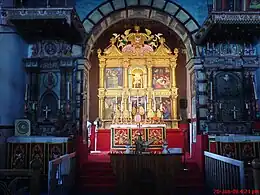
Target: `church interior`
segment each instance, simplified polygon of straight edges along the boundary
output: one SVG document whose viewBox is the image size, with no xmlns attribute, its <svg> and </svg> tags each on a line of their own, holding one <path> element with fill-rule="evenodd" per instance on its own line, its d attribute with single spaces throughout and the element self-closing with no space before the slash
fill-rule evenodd
<svg viewBox="0 0 260 195">
<path fill-rule="evenodd" d="M 142 194 L 146 193 L 159 195 L 184 194 L 259 194 L 260 186 L 260 104 L 259 100 L 260 90 L 260 0 L 197 0 L 195 4 L 193 0 L 20 0 L 0 0 L 0 155 L 0 194 L 76 194 Z"/>
</svg>

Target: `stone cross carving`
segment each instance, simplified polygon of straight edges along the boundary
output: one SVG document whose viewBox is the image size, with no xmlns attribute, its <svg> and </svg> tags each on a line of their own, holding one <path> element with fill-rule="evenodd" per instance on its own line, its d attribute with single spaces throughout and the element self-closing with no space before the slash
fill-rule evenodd
<svg viewBox="0 0 260 195">
<path fill-rule="evenodd" d="M 236 106 L 233 106 L 235 107 L 231 110 L 233 113 L 233 119 L 237 119 L 237 113 L 238 109 L 237 111 Z"/>
<path fill-rule="evenodd" d="M 43 110 L 44 113 L 45 111 L 45 119 L 48 119 L 48 113 L 52 110 L 48 108 L 50 107 L 48 107 L 47 104 Z"/>
</svg>

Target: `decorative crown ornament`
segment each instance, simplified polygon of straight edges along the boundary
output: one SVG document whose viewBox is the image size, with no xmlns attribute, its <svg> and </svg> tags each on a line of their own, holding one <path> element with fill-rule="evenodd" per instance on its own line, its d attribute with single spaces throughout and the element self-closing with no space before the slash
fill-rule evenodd
<svg viewBox="0 0 260 195">
<path fill-rule="evenodd" d="M 178 55 L 178 51 L 177 49 L 173 50 L 175 55 L 172 55 L 172 53 L 168 46 L 165 43 L 165 38 L 162 37 L 163 33 L 152 34 L 152 32 L 148 29 L 144 29 L 145 32 L 141 32 L 141 30 L 139 26 L 134 26 L 134 32 L 130 29 L 125 30 L 124 34 L 121 34 L 113 33 L 113 36 L 110 40 L 110 46 L 104 50 L 104 55 L 112 57 L 112 56 L 117 57 L 124 55 L 133 56 L 143 56 L 148 55 L 163 56 L 167 56 L 171 55 L 176 59 Z M 100 49 L 98 49 L 98 56 L 100 59 L 102 53 Z"/>
</svg>

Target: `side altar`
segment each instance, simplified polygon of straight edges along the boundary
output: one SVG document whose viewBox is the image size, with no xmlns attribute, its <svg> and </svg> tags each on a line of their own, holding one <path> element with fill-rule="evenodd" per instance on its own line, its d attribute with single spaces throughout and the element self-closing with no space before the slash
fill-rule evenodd
<svg viewBox="0 0 260 195">
<path fill-rule="evenodd" d="M 166 128 L 173 129 L 178 129 L 179 118 L 177 101 L 178 95 L 178 89 L 176 85 L 176 79 L 175 70 L 177 65 L 178 49 L 174 49 L 173 53 L 165 43 L 165 40 L 160 33 L 156 34 L 152 34 L 151 30 L 145 29 L 142 33 L 139 26 L 135 26 L 133 32 L 130 28 L 122 34 L 114 33 L 110 41 L 111 44 L 102 52 L 100 48 L 98 51 L 100 78 L 98 93 L 99 103 L 99 117 L 102 122 L 102 129 L 111 129 L 111 148 L 123 147 L 126 143 L 134 137 L 136 131 L 141 131 L 145 139 L 157 137 L 158 141 L 157 145 L 161 145 L 163 139 L 166 139 Z"/>
</svg>

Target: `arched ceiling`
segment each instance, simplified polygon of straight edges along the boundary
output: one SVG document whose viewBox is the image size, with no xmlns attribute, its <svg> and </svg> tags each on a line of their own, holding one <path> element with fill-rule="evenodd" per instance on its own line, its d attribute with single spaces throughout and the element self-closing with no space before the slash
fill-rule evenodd
<svg viewBox="0 0 260 195">
<path fill-rule="evenodd" d="M 110 0 L 103 3 L 95 9 L 84 19 L 83 24 L 85 29 L 88 34 L 86 42 L 86 52 L 85 57 L 89 58 L 91 52 L 96 41 L 102 33 L 112 25 L 118 22 L 123 20 L 136 18 L 143 19 L 147 19 L 162 23 L 167 26 L 175 32 L 176 32 L 183 42 L 186 48 L 187 52 L 187 60 L 193 56 L 194 52 L 192 44 L 193 37 L 199 28 L 199 26 L 195 19 L 186 11 L 182 7 L 177 4 L 170 1 L 160 0 L 124 0 L 126 1 L 118 0 Z"/>
</svg>

